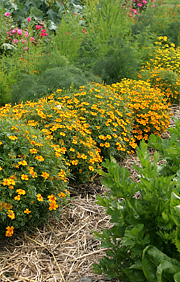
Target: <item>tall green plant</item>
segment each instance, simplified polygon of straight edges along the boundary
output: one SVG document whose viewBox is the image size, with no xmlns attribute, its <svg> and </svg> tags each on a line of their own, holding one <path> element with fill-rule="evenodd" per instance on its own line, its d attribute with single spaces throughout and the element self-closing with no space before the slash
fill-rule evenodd
<svg viewBox="0 0 180 282">
<path fill-rule="evenodd" d="M 102 170 L 101 174 L 103 178 L 102 182 L 106 188 L 111 189 L 103 197 L 97 196 L 97 204 L 104 206 L 107 210 L 107 214 L 111 215 L 111 222 L 115 224 L 109 229 L 105 229 L 102 234 L 95 232 L 95 235 L 100 239 L 102 247 L 107 247 L 106 256 L 100 260 L 98 265 L 94 265 L 94 269 L 96 273 L 106 273 L 109 279 L 113 278 L 117 278 L 121 281 L 143 282 L 165 282 L 169 281 L 174 282 L 178 282 L 180 275 L 180 214 L 180 173 L 179 166 L 177 162 L 179 157 L 179 145 L 180 126 L 179 122 L 175 129 L 172 129 L 172 136 L 169 141 L 165 142 L 161 142 L 160 137 L 152 135 L 150 145 L 158 149 L 166 161 L 164 164 L 159 165 L 159 153 L 155 151 L 153 162 L 148 152 L 148 145 L 143 140 L 137 150 L 137 155 L 140 161 L 140 165 L 133 165 L 138 175 L 140 181 L 136 182 L 131 178 L 127 169 L 118 165 L 113 159 L 107 161 L 102 165 L 108 170 L 108 174 Z M 168 142 L 171 147 L 168 148 Z"/>
<path fill-rule="evenodd" d="M 87 57 L 88 56 L 95 56 L 97 59 L 107 54 L 109 50 L 116 47 L 116 39 L 119 38 L 124 39 L 128 37 L 130 29 L 129 29 L 131 21 L 129 17 L 127 16 L 126 11 L 122 9 L 122 5 L 119 1 L 111 0 L 103 0 L 105 1 L 100 0 L 98 3 L 89 1 L 86 6 L 85 15 L 86 24 L 87 38 L 84 43 L 83 49 Z"/>
</svg>

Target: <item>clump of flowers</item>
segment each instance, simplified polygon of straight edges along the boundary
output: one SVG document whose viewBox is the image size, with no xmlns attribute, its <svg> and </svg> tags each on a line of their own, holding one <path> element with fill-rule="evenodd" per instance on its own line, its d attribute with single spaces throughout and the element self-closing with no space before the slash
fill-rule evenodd
<svg viewBox="0 0 180 282">
<path fill-rule="evenodd" d="M 151 87 L 150 83 L 143 81 L 139 80 L 139 81 L 128 79 L 124 79 L 119 83 L 113 84 L 112 87 L 116 93 L 118 93 L 122 99 L 126 102 L 126 106 L 132 111 L 128 115 L 131 117 L 133 130 L 132 131 L 134 137 L 138 142 L 142 139 L 148 140 L 149 135 L 152 133 L 159 135 L 166 130 L 169 126 L 170 115 L 167 102 L 163 94 L 160 89 L 156 89 Z"/>
<path fill-rule="evenodd" d="M 29 47 L 29 43 L 36 45 L 38 44 L 40 38 L 41 40 L 43 37 L 47 37 L 48 35 L 47 31 L 45 27 L 44 22 L 42 22 L 39 24 L 35 23 L 33 19 L 29 17 L 26 19 L 24 24 L 22 25 L 24 26 L 23 29 L 18 27 L 14 25 L 10 18 L 11 18 L 10 12 L 9 14 L 8 12 L 4 14 L 4 17 L 8 18 L 7 21 L 9 22 L 9 26 L 7 30 L 5 31 L 6 35 L 7 42 L 13 46 L 15 46 L 18 44 L 23 44 L 24 48 L 24 51 L 27 51 Z"/>
<path fill-rule="evenodd" d="M 39 130 L 27 125 L 21 121 L 4 119 L 0 119 L 0 176 L 0 229 L 0 233 L 8 237 L 12 236 L 15 230 L 24 228 L 29 224 L 38 224 L 41 222 L 45 222 L 50 214 L 61 207 L 65 198 L 69 193 L 67 189 L 68 180 L 67 178 L 69 174 L 67 167 L 60 156 L 57 156 L 52 148 L 50 141 L 45 140 Z"/>
<path fill-rule="evenodd" d="M 96 142 L 93 140 L 89 126 L 84 118 L 79 118 L 76 110 L 67 108 L 65 107 L 61 108 L 60 101 L 54 99 L 54 94 L 45 98 L 41 99 L 37 102 L 28 102 L 24 104 L 18 104 L 11 108 L 11 105 L 7 105 L 0 110 L 0 117 L 12 116 L 12 118 L 18 120 L 22 119 L 28 126 L 39 128 L 44 136 L 45 140 L 52 140 L 53 144 L 51 146 L 56 155 L 63 158 L 66 164 L 69 168 L 71 172 L 71 179 L 81 182 L 89 180 L 91 176 L 93 176 L 102 161 L 102 157 L 100 155 L 100 149 L 96 147 Z"/>
<path fill-rule="evenodd" d="M 127 109 L 123 100 L 120 96 L 115 95 L 113 91 L 106 86 L 101 84 L 93 83 L 87 86 L 81 86 L 78 92 L 73 94 L 66 95 L 62 94 L 60 97 L 58 92 L 55 98 L 59 100 L 60 104 L 77 113 L 79 119 L 83 121 L 87 126 L 92 136 L 93 140 L 95 140 L 98 147 L 99 147 L 101 156 L 105 158 L 111 155 L 118 157 L 122 157 L 126 151 L 127 152 L 130 153 L 130 143 L 132 148 L 137 147 L 131 134 L 131 130 L 130 121 L 127 113 L 129 110 Z"/>
<path fill-rule="evenodd" d="M 175 44 L 170 42 L 166 36 L 160 36 L 155 43 L 157 47 L 155 53 L 156 54 L 152 54 L 152 58 L 144 65 L 139 73 L 139 78 L 145 80 L 150 83 L 151 83 L 152 87 L 161 89 L 167 99 L 171 104 L 175 103 L 179 103 L 180 95 L 179 97 L 180 89 L 180 47 L 175 48 Z"/>
<path fill-rule="evenodd" d="M 179 104 L 180 98 L 180 94 L 179 96 L 180 90 L 180 75 L 172 70 L 171 69 L 161 68 L 159 69 L 155 68 L 153 69 L 148 70 L 146 69 L 142 69 L 139 73 L 139 78 L 144 80 L 150 83 L 153 88 L 159 88 L 167 99 L 168 104 Z"/>
</svg>

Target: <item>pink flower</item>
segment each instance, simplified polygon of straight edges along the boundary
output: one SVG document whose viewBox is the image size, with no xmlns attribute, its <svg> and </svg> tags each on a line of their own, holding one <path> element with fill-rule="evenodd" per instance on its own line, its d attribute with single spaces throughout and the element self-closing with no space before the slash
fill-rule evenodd
<svg viewBox="0 0 180 282">
<path fill-rule="evenodd" d="M 10 15 L 10 12 L 7 12 L 3 15 L 7 17 Z"/>
<path fill-rule="evenodd" d="M 27 31 L 25 31 L 25 37 L 26 39 L 29 35 Z"/>
<path fill-rule="evenodd" d="M 86 34 L 87 34 L 87 33 L 86 29 L 83 29 L 82 32 Z"/>
<path fill-rule="evenodd" d="M 147 1 L 145 0 L 142 1 L 143 4 L 147 4 Z"/>
<path fill-rule="evenodd" d="M 42 28 L 40 25 L 36 25 L 36 29 L 38 30 Z"/>
<path fill-rule="evenodd" d="M 35 39 L 36 38 L 32 37 L 31 36 L 30 41 L 34 41 Z"/>
<path fill-rule="evenodd" d="M 142 3 L 138 3 L 137 6 L 142 7 Z"/>
<path fill-rule="evenodd" d="M 12 34 L 15 34 L 16 33 L 16 29 L 13 29 L 12 32 Z"/>
<path fill-rule="evenodd" d="M 18 43 L 18 39 L 13 39 L 13 41 L 16 45 Z"/>
<path fill-rule="evenodd" d="M 150 7 L 154 8 L 155 6 L 155 4 Z"/>
<path fill-rule="evenodd" d="M 33 19 L 28 17 L 27 19 L 28 21 L 29 22 Z"/>
<path fill-rule="evenodd" d="M 135 9 L 131 9 L 131 12 L 132 10 L 134 14 L 137 14 L 137 10 Z"/>
<path fill-rule="evenodd" d="M 79 14 L 76 13 L 72 13 L 77 16 Z"/>
<path fill-rule="evenodd" d="M 24 47 L 24 50 L 27 51 L 28 49 L 28 47 Z"/>
<path fill-rule="evenodd" d="M 22 35 L 22 30 L 17 28 L 16 30 L 18 35 Z"/>
</svg>

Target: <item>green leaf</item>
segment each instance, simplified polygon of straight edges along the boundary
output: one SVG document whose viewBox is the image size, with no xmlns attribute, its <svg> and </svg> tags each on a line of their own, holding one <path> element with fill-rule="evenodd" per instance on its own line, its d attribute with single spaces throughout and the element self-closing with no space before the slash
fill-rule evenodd
<svg viewBox="0 0 180 282">
<path fill-rule="evenodd" d="M 180 268 L 180 262 L 176 260 L 169 257 L 155 247 L 153 246 L 148 246 L 143 250 L 142 265 L 143 271 L 145 276 L 149 282 L 160 282 L 157 280 L 157 276 L 156 274 L 158 266 L 160 265 L 162 261 L 166 261 Z"/>
<path fill-rule="evenodd" d="M 124 272 L 126 275 L 130 280 L 130 281 L 143 282 L 147 282 L 147 279 L 146 279 L 142 270 L 142 264 L 139 260 L 139 262 L 134 262 L 136 263 L 131 266 L 131 267 L 124 269 Z"/>
<path fill-rule="evenodd" d="M 174 275 L 180 271 L 180 266 L 177 266 L 171 263 L 166 260 L 165 260 L 161 262 L 157 268 L 157 274 L 156 272 L 157 277 L 157 281 L 160 282 L 172 282 L 173 280 Z"/>
<path fill-rule="evenodd" d="M 174 282 L 179 282 L 180 280 L 180 272 L 179 272 L 175 274 L 174 277 Z"/>
</svg>

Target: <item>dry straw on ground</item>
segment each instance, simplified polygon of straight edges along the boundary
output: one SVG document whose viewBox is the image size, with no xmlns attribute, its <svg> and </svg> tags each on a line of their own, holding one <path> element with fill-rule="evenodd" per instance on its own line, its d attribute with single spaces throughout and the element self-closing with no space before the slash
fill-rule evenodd
<svg viewBox="0 0 180 282">
<path fill-rule="evenodd" d="M 73 187 L 76 194 L 70 201 L 69 205 L 63 208 L 61 219 L 57 220 L 50 220 L 47 226 L 35 230 L 31 233 L 25 232 L 19 236 L 16 236 L 14 239 L 10 238 L 0 242 L 0 282 L 8 281 L 23 282 L 75 282 L 84 281 L 88 282 L 92 281 L 97 282 L 101 282 L 108 281 L 105 276 L 94 275 L 92 268 L 92 264 L 98 262 L 98 259 L 105 254 L 105 249 L 99 248 L 99 242 L 93 235 L 92 230 L 102 232 L 103 228 L 107 228 L 111 225 L 110 218 L 103 207 L 98 206 L 95 202 L 95 197 L 98 193 L 102 194 L 104 190 L 99 181 L 94 183 Z M 134 162 L 139 162 L 135 154 L 124 161 L 122 165 L 128 167 L 133 178 L 137 181 L 138 177 L 132 167 Z M 173 107 L 174 117 L 179 118 L 179 107 Z M 88 280 L 83 280 L 82 277 L 90 278 Z M 163 138 L 169 138 L 166 133 Z M 170 126 L 174 126 L 173 120 Z"/>
</svg>

